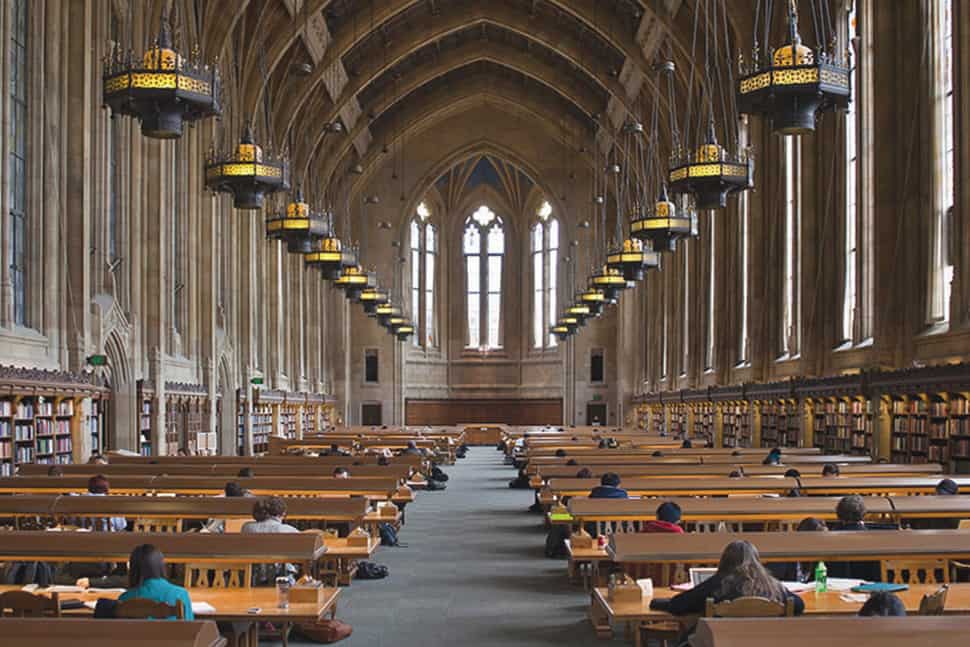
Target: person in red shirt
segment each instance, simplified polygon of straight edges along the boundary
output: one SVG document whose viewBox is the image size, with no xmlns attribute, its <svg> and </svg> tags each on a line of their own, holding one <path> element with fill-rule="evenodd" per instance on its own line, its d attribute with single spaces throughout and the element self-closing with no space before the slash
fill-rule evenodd
<svg viewBox="0 0 970 647">
<path fill-rule="evenodd" d="M 650 533 L 670 533 L 683 534 L 684 530 L 679 524 L 681 517 L 681 509 L 679 505 L 673 502 L 664 502 L 657 508 L 656 515 L 656 520 L 646 522 L 641 528 L 641 532 Z"/>
</svg>

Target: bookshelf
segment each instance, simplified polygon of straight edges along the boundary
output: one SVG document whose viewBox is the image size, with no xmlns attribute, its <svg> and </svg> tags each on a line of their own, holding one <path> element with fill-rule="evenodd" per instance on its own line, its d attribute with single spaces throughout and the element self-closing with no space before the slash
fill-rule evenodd
<svg viewBox="0 0 970 647">
<path fill-rule="evenodd" d="M 848 453 L 859 455 L 874 455 L 875 449 L 873 438 L 873 405 L 871 399 L 860 396 L 849 400 L 848 407 L 849 425 L 851 441 Z"/>
<path fill-rule="evenodd" d="M 715 430 L 715 425 L 716 405 L 712 402 L 703 402 L 694 405 L 694 415 L 692 435 L 691 437 L 695 439 L 703 439 L 714 438 Z"/>
<path fill-rule="evenodd" d="M 891 444 L 890 449 L 891 462 L 920 464 L 928 462 L 930 453 L 929 430 L 929 410 L 928 397 L 922 393 L 915 395 L 890 395 Z"/>
<path fill-rule="evenodd" d="M 797 400 L 791 399 L 765 401 L 761 402 L 761 448 L 787 447 L 799 447 L 801 442 L 801 421 Z"/>
<path fill-rule="evenodd" d="M 750 406 L 748 402 L 732 402 L 722 404 L 722 447 L 739 447 L 746 448 L 752 446 L 753 435 Z"/>
<path fill-rule="evenodd" d="M 251 416 L 251 421 L 253 452 L 254 455 L 264 454 L 268 452 L 269 444 L 269 437 L 273 431 L 273 403 L 261 401 L 258 397 L 254 401 Z"/>
<path fill-rule="evenodd" d="M 649 406 L 650 414 L 650 430 L 658 436 L 666 434 L 667 431 L 665 421 L 665 411 L 662 404 L 654 404 Z"/>
<path fill-rule="evenodd" d="M 947 410 L 947 418 L 949 426 L 950 457 L 953 462 L 957 472 L 965 472 L 970 465 L 970 392 L 957 392 L 950 395 Z"/>
<path fill-rule="evenodd" d="M 297 438 L 297 420 L 299 407 L 292 404 L 285 404 L 280 406 L 279 417 L 279 426 L 276 434 L 282 437 L 292 440 Z"/>
<path fill-rule="evenodd" d="M 137 395 L 139 406 L 139 416 L 138 451 L 143 456 L 149 456 L 153 455 L 153 405 L 154 395 L 153 391 L 145 381 L 138 381 Z"/>
<path fill-rule="evenodd" d="M 86 459 L 88 454 L 104 444 L 102 408 L 99 401 L 107 396 L 107 389 L 95 383 L 94 375 L 7 367 L 0 367 L 0 476 L 13 476 L 18 466 L 27 463 L 50 464 L 67 464 Z"/>
<path fill-rule="evenodd" d="M 689 417 L 688 413 L 687 406 L 682 403 L 675 403 L 670 405 L 668 412 L 670 417 L 670 434 L 676 438 L 685 437 L 689 434 L 688 421 Z"/>
<path fill-rule="evenodd" d="M 168 382 L 165 386 L 166 409 L 165 438 L 166 453 L 173 456 L 182 448 L 191 455 L 208 454 L 215 445 L 214 433 L 209 431 L 207 426 L 209 401 L 207 389 L 203 385 Z"/>
</svg>

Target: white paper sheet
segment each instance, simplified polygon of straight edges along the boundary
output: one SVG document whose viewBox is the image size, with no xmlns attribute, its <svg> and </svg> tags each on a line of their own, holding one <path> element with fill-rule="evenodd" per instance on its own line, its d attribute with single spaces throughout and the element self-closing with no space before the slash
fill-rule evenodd
<svg viewBox="0 0 970 647">
<path fill-rule="evenodd" d="M 212 614 L 217 610 L 212 605 L 204 601 L 192 601 L 192 609 L 194 614 Z"/>
</svg>

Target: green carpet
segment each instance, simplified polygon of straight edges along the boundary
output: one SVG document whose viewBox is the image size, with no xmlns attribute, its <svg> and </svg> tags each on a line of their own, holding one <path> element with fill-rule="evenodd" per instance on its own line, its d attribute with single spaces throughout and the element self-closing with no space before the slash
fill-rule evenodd
<svg viewBox="0 0 970 647">
<path fill-rule="evenodd" d="M 625 644 L 621 637 L 610 641 L 598 641 L 585 616 L 588 599 L 581 586 L 567 582 L 565 560 L 547 560 L 543 554 L 545 533 L 540 526 L 541 516 L 525 512 L 532 500 L 531 490 L 510 490 L 507 486 L 515 471 L 502 463 L 502 454 L 489 447 L 475 447 L 455 465 L 443 468 L 451 477 L 445 492 L 421 492 L 407 510 L 407 522 L 399 535 L 406 548 L 379 548 L 373 561 L 389 566 L 390 577 L 377 581 L 356 581 L 343 591 L 336 617 L 354 625 L 354 634 L 340 644 L 346 647 L 462 647 L 496 645 L 506 647 L 547 645 L 558 647 Z"/>
</svg>

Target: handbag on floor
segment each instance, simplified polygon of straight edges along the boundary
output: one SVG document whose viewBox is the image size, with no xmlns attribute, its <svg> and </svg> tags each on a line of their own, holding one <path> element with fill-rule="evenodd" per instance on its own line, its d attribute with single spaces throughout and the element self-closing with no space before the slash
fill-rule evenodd
<svg viewBox="0 0 970 647">
<path fill-rule="evenodd" d="M 336 619 L 321 619 L 313 623 L 303 623 L 298 625 L 299 631 L 303 636 L 312 641 L 319 643 L 327 644 L 337 642 L 350 636 L 353 630 L 352 625 Z"/>
<path fill-rule="evenodd" d="M 388 576 L 389 572 L 387 566 L 381 565 L 367 561 L 361 561 L 357 563 L 356 579 L 367 580 L 382 579 Z"/>
</svg>

